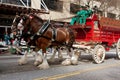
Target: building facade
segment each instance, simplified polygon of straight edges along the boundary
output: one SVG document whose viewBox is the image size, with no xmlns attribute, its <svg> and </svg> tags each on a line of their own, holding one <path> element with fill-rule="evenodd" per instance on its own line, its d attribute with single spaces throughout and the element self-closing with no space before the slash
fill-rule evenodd
<svg viewBox="0 0 120 80">
<path fill-rule="evenodd" d="M 69 18 L 75 15 L 77 11 L 78 11 L 80 6 L 82 6 L 89 5 L 91 10 L 92 9 L 93 9 L 94 6 L 97 6 L 98 8 L 98 12 L 99 10 L 98 14 L 102 15 L 101 16 L 117 19 L 119 19 L 119 15 L 120 11 L 119 5 L 117 8 L 117 4 L 115 4 L 116 2 L 114 1 L 113 3 L 113 0 L 106 2 L 103 0 L 98 0 L 100 1 L 96 0 L 44 0 L 44 1 L 48 7 L 50 11 L 50 14 L 46 14 L 44 15 L 40 14 L 40 16 L 44 19 L 48 19 L 50 18 L 51 20 L 64 21 L 62 22 L 66 21 L 64 22 L 70 22 L 70 19 Z"/>
<path fill-rule="evenodd" d="M 14 18 L 16 14 L 16 13 L 21 14 L 22 13 L 26 13 L 35 12 L 36 13 L 41 12 L 39 7 L 39 9 L 33 8 L 35 7 L 31 8 L 32 2 L 29 0 L 0 0 L 0 38 L 3 38 L 6 33 L 10 34 L 11 32 L 11 26 Z"/>
<path fill-rule="evenodd" d="M 119 2 L 112 2 L 115 0 L 111 0 L 108 2 L 103 1 L 105 0 L 0 0 L 0 29 L 1 27 L 0 32 L 0 34 L 4 34 L 5 32 L 9 32 L 10 34 L 10 28 L 12 24 L 13 19 L 14 19 L 16 12 L 21 13 L 26 13 L 29 7 L 32 11 L 34 9 L 41 10 L 45 9 L 47 13 L 48 11 L 49 13 L 50 14 L 45 14 L 38 12 L 38 15 L 44 19 L 46 20 L 50 19 L 54 21 L 66 22 L 70 22 L 71 19 L 76 13 L 79 9 L 80 5 L 81 6 L 89 5 L 91 10 L 94 6 L 97 6 L 98 8 L 99 14 L 102 16 L 116 19 L 120 19 L 119 17 L 120 10 L 119 6 L 117 6 Z M 21 7 L 22 6 L 24 7 Z"/>
</svg>

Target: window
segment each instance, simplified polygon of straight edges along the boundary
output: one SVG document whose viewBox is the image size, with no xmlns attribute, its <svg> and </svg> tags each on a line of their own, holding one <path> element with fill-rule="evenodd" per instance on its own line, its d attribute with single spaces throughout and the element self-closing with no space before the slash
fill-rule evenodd
<svg viewBox="0 0 120 80">
<path fill-rule="evenodd" d="M 63 10 L 63 1 L 55 0 L 44 0 L 45 3 L 50 10 L 53 10 L 62 12 Z"/>
<path fill-rule="evenodd" d="M 75 14 L 76 14 L 80 7 L 80 5 L 75 4 L 71 3 L 70 6 L 70 13 Z"/>
<path fill-rule="evenodd" d="M 6 3 L 14 4 L 19 5 L 23 5 L 20 0 L 4 0 L 1 2 Z M 27 0 L 22 0 L 26 5 L 27 5 Z M 31 4 L 31 0 L 28 0 L 29 7 Z"/>
<path fill-rule="evenodd" d="M 103 16 L 103 12 L 100 10 L 98 10 L 97 13 L 98 14 L 101 16 Z"/>
<path fill-rule="evenodd" d="M 120 20 L 120 15 L 118 15 L 117 18 L 118 19 Z"/>
<path fill-rule="evenodd" d="M 110 18 L 116 19 L 116 14 L 111 13 L 107 13 L 107 17 Z"/>
<path fill-rule="evenodd" d="M 11 26 L 13 21 L 12 19 L 2 18 L 0 18 L 0 25 L 9 26 Z"/>
</svg>

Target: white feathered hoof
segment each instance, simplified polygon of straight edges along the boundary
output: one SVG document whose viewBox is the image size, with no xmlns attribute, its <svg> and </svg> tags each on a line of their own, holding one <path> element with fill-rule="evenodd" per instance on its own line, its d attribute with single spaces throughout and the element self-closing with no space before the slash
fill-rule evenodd
<svg viewBox="0 0 120 80">
<path fill-rule="evenodd" d="M 78 56 L 77 55 L 73 55 L 71 59 L 71 64 L 76 65 L 78 64 Z"/>
<path fill-rule="evenodd" d="M 23 65 L 27 63 L 27 59 L 26 58 L 22 58 L 18 60 L 18 64 L 21 65 Z"/>
<path fill-rule="evenodd" d="M 69 59 L 65 59 L 67 60 L 64 60 L 61 64 L 65 66 L 71 65 L 71 60 Z"/>
<path fill-rule="evenodd" d="M 78 59 L 80 55 L 80 51 L 76 50 L 78 51 L 74 51 L 76 52 L 72 55 L 71 60 L 72 65 L 77 65 L 78 63 Z"/>
<path fill-rule="evenodd" d="M 77 65 L 78 64 L 78 60 L 76 59 L 71 59 L 71 64 L 73 65 Z"/>
<path fill-rule="evenodd" d="M 34 64 L 36 66 L 37 66 L 41 63 L 39 61 L 35 61 Z"/>
<path fill-rule="evenodd" d="M 41 55 L 37 55 L 35 59 L 34 65 L 37 66 L 43 62 L 42 56 Z"/>
<path fill-rule="evenodd" d="M 44 60 L 42 64 L 38 65 L 38 68 L 41 69 L 48 69 L 49 67 L 49 65 L 47 61 L 48 60 Z"/>
<path fill-rule="evenodd" d="M 25 51 L 23 56 L 18 60 L 18 63 L 19 65 L 23 65 L 27 63 L 27 51 Z"/>
</svg>

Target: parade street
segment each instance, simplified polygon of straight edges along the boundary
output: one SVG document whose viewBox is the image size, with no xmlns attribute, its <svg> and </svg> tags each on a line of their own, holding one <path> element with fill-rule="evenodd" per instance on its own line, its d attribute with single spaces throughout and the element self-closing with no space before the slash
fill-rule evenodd
<svg viewBox="0 0 120 80">
<path fill-rule="evenodd" d="M 40 70 L 35 66 L 33 64 L 33 59 L 35 59 L 31 56 L 29 56 L 29 60 L 27 64 L 25 65 L 18 65 L 17 61 L 20 57 L 20 55 L 9 55 L 5 56 L 3 54 L 1 58 L 0 56 L 0 80 L 119 80 L 120 78 L 119 73 L 120 75 L 120 60 L 116 59 L 115 52 L 115 50 L 111 50 L 110 52 L 106 52 L 106 58 L 104 62 L 100 64 L 97 64 L 93 63 L 91 56 L 87 54 L 82 54 L 82 56 L 80 58 L 79 63 L 78 65 L 74 65 L 66 66 L 60 65 L 60 63 L 57 59 L 55 63 L 50 63 L 50 68 L 45 70 Z"/>
<path fill-rule="evenodd" d="M 0 80 L 120 80 L 120 0 L 0 0 Z"/>
</svg>

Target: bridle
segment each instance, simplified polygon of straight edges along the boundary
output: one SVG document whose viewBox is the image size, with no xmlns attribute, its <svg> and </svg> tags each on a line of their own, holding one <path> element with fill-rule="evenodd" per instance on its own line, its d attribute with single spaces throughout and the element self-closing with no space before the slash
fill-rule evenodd
<svg viewBox="0 0 120 80">
<path fill-rule="evenodd" d="M 35 36 L 43 37 L 48 39 L 50 39 L 50 38 L 48 38 L 49 37 L 43 36 L 44 32 L 47 30 L 47 27 L 46 26 L 49 26 L 50 20 L 47 21 L 48 22 L 48 24 L 46 23 L 45 26 L 43 26 L 43 28 L 41 28 L 35 33 L 32 32 L 32 28 L 29 25 L 31 20 L 32 22 L 33 16 L 30 15 L 16 16 L 13 22 L 15 24 L 12 26 L 13 27 L 15 26 L 17 35 L 21 36 L 25 34 L 25 35 L 29 35 L 30 39 L 33 40 Z M 27 20 L 29 20 L 28 24 L 25 24 Z M 19 26 L 22 27 L 22 29 L 19 29 Z M 18 31 L 20 34 L 18 34 Z M 44 29 L 46 29 L 45 31 Z M 42 33 L 40 33 L 41 31 Z M 41 30 L 41 29 L 43 29 Z M 25 30 L 23 31 L 23 30 Z M 18 19 L 18 20 L 17 19 Z M 45 28 L 44 28 L 45 27 Z M 44 28 L 44 29 L 43 28 Z M 43 32 L 44 31 L 44 32 Z"/>
<path fill-rule="evenodd" d="M 19 30 L 21 35 L 22 35 L 22 32 L 25 27 L 23 24 L 24 24 L 25 18 L 23 14 L 23 16 L 19 15 L 21 16 L 16 15 L 13 21 L 13 24 L 11 28 L 12 32 L 14 32 L 18 33 Z M 26 14 L 26 16 L 27 16 L 27 15 Z"/>
<path fill-rule="evenodd" d="M 13 23 L 11 27 L 12 32 L 16 32 L 17 31 L 17 27 L 20 20 L 20 16 L 16 15 L 13 21 Z"/>
</svg>

